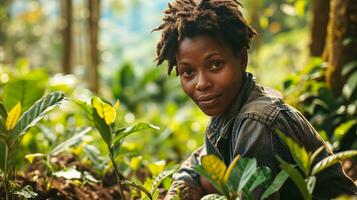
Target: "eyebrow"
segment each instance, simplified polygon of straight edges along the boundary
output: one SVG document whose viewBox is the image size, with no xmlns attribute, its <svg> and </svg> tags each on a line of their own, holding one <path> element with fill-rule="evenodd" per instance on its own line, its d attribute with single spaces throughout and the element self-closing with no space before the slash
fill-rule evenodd
<svg viewBox="0 0 357 200">
<path fill-rule="evenodd" d="M 221 56 L 222 56 L 222 54 L 218 52 L 214 51 L 215 52 L 209 52 L 204 58 L 204 60 L 207 60 L 216 55 Z M 177 63 L 177 66 L 182 65 L 189 65 L 191 64 L 184 61 L 182 62 Z"/>
</svg>

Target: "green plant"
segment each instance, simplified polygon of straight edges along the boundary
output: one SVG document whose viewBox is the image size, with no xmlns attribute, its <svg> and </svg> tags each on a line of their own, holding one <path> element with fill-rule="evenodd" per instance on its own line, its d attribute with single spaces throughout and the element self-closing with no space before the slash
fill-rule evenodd
<svg viewBox="0 0 357 200">
<path fill-rule="evenodd" d="M 288 177 L 287 172 L 281 171 L 271 183 L 271 170 L 267 167 L 257 167 L 257 163 L 255 158 L 241 158 L 237 155 L 228 168 L 225 166 L 224 162 L 214 155 L 206 155 L 201 158 L 201 165 L 194 166 L 195 171 L 208 179 L 217 190 L 219 192 L 224 195 L 213 194 L 207 195 L 201 199 L 207 200 L 212 199 L 238 200 L 244 197 L 248 199 L 253 199 L 252 193 L 257 187 L 261 187 L 265 189 L 260 199 L 265 199 L 280 189 L 280 188 Z"/>
<path fill-rule="evenodd" d="M 92 130 L 92 128 L 88 127 L 84 128 L 81 128 L 79 132 L 74 134 L 73 136 L 62 142 L 56 145 L 51 146 L 51 150 L 50 151 L 46 153 L 42 153 L 28 154 L 24 157 L 31 163 L 33 162 L 34 158 L 42 158 L 43 163 L 45 166 L 45 172 L 46 176 L 45 177 L 45 181 L 46 189 L 49 190 L 51 186 L 52 182 L 52 178 L 55 173 L 55 167 L 51 162 L 51 157 L 57 156 L 58 154 L 62 152 L 67 148 L 74 145 L 82 140 L 81 139 L 81 138 Z"/>
<path fill-rule="evenodd" d="M 64 99 L 64 95 L 58 92 L 54 92 L 42 98 L 35 103 L 21 115 L 21 103 L 17 103 L 8 113 L 5 107 L 1 102 L 0 105 L 0 156 L 1 164 L 0 168 L 4 174 L 4 182 L 3 186 L 5 191 L 5 200 L 9 199 L 12 188 L 10 187 L 10 183 L 13 178 L 15 174 L 16 158 L 16 149 L 20 142 L 22 138 L 26 133 L 29 128 L 33 126 L 42 119 L 47 112 L 51 110 L 57 105 Z"/>
<path fill-rule="evenodd" d="M 342 151 L 357 148 L 357 137 L 355 137 L 357 129 L 357 87 L 357 63 L 356 61 L 349 63 L 343 67 L 342 74 L 345 78 L 346 82 L 344 85 L 340 95 L 334 95 L 326 84 L 325 79 L 326 64 L 319 58 L 311 59 L 309 64 L 303 68 L 301 72 L 293 74 L 288 76 L 284 83 L 284 93 L 287 98 L 286 100 L 289 104 L 297 107 L 311 123 L 325 140 L 331 143 L 335 151 Z"/>
<path fill-rule="evenodd" d="M 295 168 L 295 165 L 290 164 L 286 162 L 278 156 L 277 157 L 280 163 L 280 167 L 287 172 L 292 180 L 297 186 L 305 200 L 311 200 L 316 181 L 316 174 L 324 170 L 330 166 L 340 161 L 357 155 L 357 150 L 353 150 L 341 152 L 327 157 L 321 160 L 313 165 L 313 163 L 319 154 L 324 150 L 324 146 L 320 147 L 312 153 L 306 151 L 304 147 L 300 147 L 294 140 L 286 136 L 281 132 L 277 130 L 279 136 L 285 143 L 288 147 L 292 155 L 295 162 L 297 163 L 298 169 Z M 301 172 L 298 170 L 300 168 Z"/>
<path fill-rule="evenodd" d="M 85 104 L 80 104 L 87 112 L 91 117 L 102 138 L 106 144 L 109 152 L 109 157 L 113 166 L 115 174 L 116 174 L 120 189 L 120 194 L 123 200 L 124 199 L 123 192 L 123 183 L 127 183 L 122 181 L 118 166 L 115 160 L 119 153 L 120 148 L 125 138 L 129 135 L 135 132 L 141 131 L 145 129 L 154 129 L 158 130 L 159 128 L 153 125 L 145 123 L 139 123 L 133 126 L 126 128 L 121 127 L 119 128 L 115 127 L 116 111 L 119 105 L 118 100 L 114 106 L 109 103 L 103 101 L 97 97 L 93 97 L 91 101 L 91 107 L 89 108 L 84 105 Z"/>
</svg>

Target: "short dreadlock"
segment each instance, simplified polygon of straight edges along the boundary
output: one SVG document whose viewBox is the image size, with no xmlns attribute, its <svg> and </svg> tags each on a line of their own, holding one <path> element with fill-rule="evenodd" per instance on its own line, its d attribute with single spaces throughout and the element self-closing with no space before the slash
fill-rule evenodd
<svg viewBox="0 0 357 200">
<path fill-rule="evenodd" d="M 153 30 L 154 31 L 162 30 L 161 39 L 157 45 L 157 56 L 156 60 L 158 65 L 162 64 L 166 59 L 168 62 L 168 74 L 170 74 L 173 68 L 177 65 L 176 60 L 176 55 L 179 42 L 186 37 L 193 37 L 199 35 L 207 34 L 224 41 L 225 43 L 230 45 L 235 53 L 239 52 L 242 48 L 249 49 L 250 47 L 250 42 L 256 33 L 246 22 L 240 10 L 241 4 L 235 0 L 196 0 L 177 0 L 169 4 L 163 19 L 164 22 L 158 27 Z"/>
</svg>

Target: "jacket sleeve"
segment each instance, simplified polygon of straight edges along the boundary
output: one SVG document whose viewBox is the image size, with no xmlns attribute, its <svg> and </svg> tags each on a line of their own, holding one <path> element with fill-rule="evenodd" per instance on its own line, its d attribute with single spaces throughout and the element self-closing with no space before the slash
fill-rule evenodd
<svg viewBox="0 0 357 200">
<path fill-rule="evenodd" d="M 177 172 L 173 176 L 174 180 L 170 188 L 165 197 L 165 200 L 170 200 L 179 198 L 180 199 L 187 199 L 194 200 L 199 199 L 205 195 L 200 185 L 199 179 L 199 175 L 193 170 L 193 166 L 198 165 L 200 160 L 201 156 L 207 154 L 204 145 L 191 154 L 182 164 Z"/>
</svg>

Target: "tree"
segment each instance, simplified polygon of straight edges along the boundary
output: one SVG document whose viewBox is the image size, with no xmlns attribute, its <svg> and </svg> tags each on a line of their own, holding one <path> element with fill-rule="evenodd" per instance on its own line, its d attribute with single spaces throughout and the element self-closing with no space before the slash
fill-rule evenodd
<svg viewBox="0 0 357 200">
<path fill-rule="evenodd" d="M 328 85 L 332 90 L 335 95 L 341 94 L 342 88 L 346 81 L 346 77 L 341 74 L 343 68 L 349 64 L 357 60 L 357 19 L 356 15 L 357 11 L 357 4 L 356 0 L 330 0 L 330 5 L 329 20 L 328 24 L 327 33 L 326 46 L 324 50 L 324 59 L 328 62 L 328 66 L 326 76 L 326 80 Z"/>
<path fill-rule="evenodd" d="M 90 48 L 90 77 L 91 82 L 90 87 L 93 91 L 97 92 L 99 87 L 98 78 L 99 80 L 98 68 L 99 60 L 98 39 L 98 31 L 99 33 L 98 25 L 100 14 L 100 1 L 98 0 L 88 0 L 89 17 L 88 22 L 89 20 Z"/>
<path fill-rule="evenodd" d="M 73 3 L 72 0 L 61 0 L 61 10 L 63 23 L 63 29 L 62 33 L 63 39 L 63 54 L 62 67 L 62 71 L 64 74 L 68 74 L 72 72 L 71 68 L 72 58 L 72 43 L 72 7 Z"/>
</svg>

